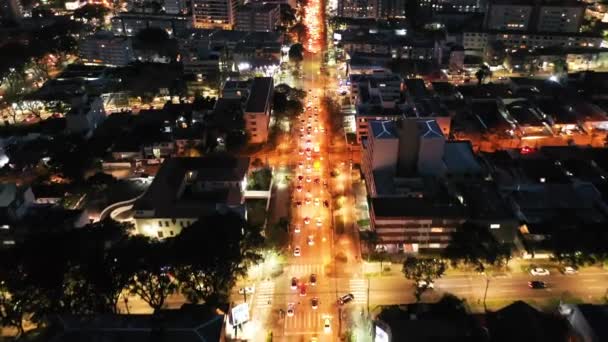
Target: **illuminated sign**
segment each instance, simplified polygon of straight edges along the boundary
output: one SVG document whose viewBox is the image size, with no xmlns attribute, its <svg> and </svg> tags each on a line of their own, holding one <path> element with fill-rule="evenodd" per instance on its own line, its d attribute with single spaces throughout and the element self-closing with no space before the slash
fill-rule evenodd
<svg viewBox="0 0 608 342">
<path fill-rule="evenodd" d="M 232 308 L 231 312 L 232 324 L 233 325 L 239 325 L 248 321 L 249 319 L 249 310 L 248 303 L 242 303 Z"/>
</svg>

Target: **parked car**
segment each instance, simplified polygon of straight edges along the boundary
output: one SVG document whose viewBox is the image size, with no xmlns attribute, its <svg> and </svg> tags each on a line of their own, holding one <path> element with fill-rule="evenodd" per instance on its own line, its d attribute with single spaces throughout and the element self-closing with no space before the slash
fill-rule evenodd
<svg viewBox="0 0 608 342">
<path fill-rule="evenodd" d="M 530 273 L 535 276 L 546 276 L 550 275 L 550 273 L 547 269 L 539 267 L 535 267 L 530 270 Z"/>
<path fill-rule="evenodd" d="M 546 286 L 545 282 L 536 280 L 532 281 L 530 281 L 528 282 L 528 286 L 533 289 L 542 289 L 546 287 Z"/>
<path fill-rule="evenodd" d="M 563 269 L 563 273 L 567 275 L 572 275 L 578 273 L 578 270 L 575 268 L 571 266 L 565 266 Z"/>
<path fill-rule="evenodd" d="M 351 293 L 349 293 L 339 298 L 338 301 L 339 305 L 343 305 L 353 300 L 354 300 L 354 295 Z"/>
</svg>

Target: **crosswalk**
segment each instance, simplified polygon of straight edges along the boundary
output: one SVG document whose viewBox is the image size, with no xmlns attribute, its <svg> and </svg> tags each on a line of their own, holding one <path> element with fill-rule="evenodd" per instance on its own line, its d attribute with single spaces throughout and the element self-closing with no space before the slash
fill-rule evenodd
<svg viewBox="0 0 608 342">
<path fill-rule="evenodd" d="M 367 299 L 367 283 L 366 279 L 357 278 L 349 279 L 349 287 L 350 291 L 354 296 L 354 300 L 353 302 L 361 304 L 366 303 Z"/>
<path fill-rule="evenodd" d="M 256 290 L 255 304 L 255 308 L 260 309 L 264 309 L 272 307 L 272 302 L 275 290 L 275 283 L 271 281 L 263 281 L 258 284 L 258 288 Z"/>
<path fill-rule="evenodd" d="M 285 318 L 285 330 L 295 332 L 314 332 L 322 328 L 323 324 L 322 320 L 325 314 L 318 310 L 312 311 L 303 311 L 299 312 L 297 306 L 296 308 L 294 316 Z"/>
<path fill-rule="evenodd" d="M 313 273 L 319 275 L 324 275 L 324 264 L 291 264 L 288 271 L 290 275 L 300 277 L 306 277 Z"/>
</svg>

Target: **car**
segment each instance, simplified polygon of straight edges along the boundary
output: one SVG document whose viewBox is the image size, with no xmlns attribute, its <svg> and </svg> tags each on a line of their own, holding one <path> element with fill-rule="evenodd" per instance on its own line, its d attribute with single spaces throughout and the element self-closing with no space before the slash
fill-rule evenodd
<svg viewBox="0 0 608 342">
<path fill-rule="evenodd" d="M 307 292 L 306 286 L 303 283 L 300 287 L 300 291 L 299 295 L 302 296 L 306 296 Z"/>
<path fill-rule="evenodd" d="M 294 290 L 297 288 L 298 283 L 298 279 L 296 277 L 292 277 L 291 282 L 291 289 Z"/>
<path fill-rule="evenodd" d="M 310 277 L 310 281 L 309 281 L 312 286 L 316 286 L 317 278 L 316 274 L 311 274 Z"/>
<path fill-rule="evenodd" d="M 311 305 L 313 310 L 316 310 L 318 308 L 319 300 L 319 299 L 315 297 L 311 299 Z"/>
<path fill-rule="evenodd" d="M 299 184 L 296 188 L 297 192 L 301 192 L 302 190 L 302 186 L 300 185 Z"/>
<path fill-rule="evenodd" d="M 577 269 L 571 266 L 565 266 L 562 271 L 563 271 L 564 274 L 568 275 L 572 275 L 578 273 Z"/>
<path fill-rule="evenodd" d="M 304 219 L 304 224 L 307 225 L 310 223 L 310 218 L 306 217 Z"/>
<path fill-rule="evenodd" d="M 304 150 L 300 149 L 299 149 L 298 153 L 300 154 L 298 155 L 304 155 Z"/>
<path fill-rule="evenodd" d="M 329 206 L 329 202 L 326 200 L 323 201 L 323 206 L 326 208 L 330 207 Z"/>
<path fill-rule="evenodd" d="M 294 232 L 296 233 L 300 233 L 301 229 L 301 227 L 298 223 L 296 226 L 295 224 Z"/>
<path fill-rule="evenodd" d="M 309 155 L 307 155 L 306 158 L 307 161 L 311 161 L 312 157 Z"/>
<path fill-rule="evenodd" d="M 295 247 L 294 250 L 294 256 L 299 257 L 301 255 L 301 251 L 300 247 Z"/>
<path fill-rule="evenodd" d="M 240 288 L 238 292 L 240 294 L 253 294 L 255 291 L 255 285 L 250 285 L 252 286 L 247 286 L 243 288 Z"/>
<path fill-rule="evenodd" d="M 299 162 L 298 165 L 299 168 L 304 168 L 304 166 L 302 162 Z"/>
<path fill-rule="evenodd" d="M 287 309 L 287 316 L 289 317 L 293 317 L 295 313 L 295 305 L 293 303 L 289 303 Z"/>
<path fill-rule="evenodd" d="M 315 184 L 319 184 L 320 183 L 320 179 L 319 178 L 315 178 L 314 181 Z"/>
<path fill-rule="evenodd" d="M 536 276 L 546 276 L 550 275 L 550 274 L 549 270 L 539 267 L 535 267 L 530 270 L 530 274 Z"/>
<path fill-rule="evenodd" d="M 299 182 L 303 181 L 304 177 L 303 175 L 299 175 L 297 179 L 298 179 Z"/>
<path fill-rule="evenodd" d="M 301 127 L 300 130 L 300 132 L 304 132 L 305 129 L 303 128 L 305 127 Z"/>
<path fill-rule="evenodd" d="M 354 295 L 351 293 L 350 293 L 343 296 L 338 299 L 338 303 L 339 305 L 343 305 L 353 300 L 354 300 Z"/>
<path fill-rule="evenodd" d="M 299 208 L 302 206 L 302 202 L 300 201 L 296 201 L 296 207 Z"/>
<path fill-rule="evenodd" d="M 432 289 L 434 288 L 434 284 L 431 280 L 431 282 L 424 281 L 426 280 L 419 280 L 417 284 L 417 287 L 420 288 Z"/>
<path fill-rule="evenodd" d="M 306 197 L 305 200 L 305 204 L 308 205 L 311 203 L 311 199 L 308 197 Z"/>
<path fill-rule="evenodd" d="M 324 332 L 326 333 L 330 333 L 331 331 L 331 322 L 329 318 L 325 318 L 324 321 Z"/>
<path fill-rule="evenodd" d="M 308 239 L 307 242 L 309 246 L 315 245 L 314 244 L 314 237 L 315 236 L 311 235 L 307 237 L 309 238 Z"/>
<path fill-rule="evenodd" d="M 546 287 L 546 286 L 545 282 L 537 280 L 533 280 L 528 282 L 528 286 L 533 289 L 542 289 Z"/>
<path fill-rule="evenodd" d="M 320 201 L 319 198 L 315 198 L 314 200 L 314 204 L 315 206 L 319 206 L 320 205 Z"/>
<path fill-rule="evenodd" d="M 322 223 L 322 219 L 321 218 L 317 218 L 316 221 L 316 225 L 319 227 L 321 227 Z"/>
</svg>

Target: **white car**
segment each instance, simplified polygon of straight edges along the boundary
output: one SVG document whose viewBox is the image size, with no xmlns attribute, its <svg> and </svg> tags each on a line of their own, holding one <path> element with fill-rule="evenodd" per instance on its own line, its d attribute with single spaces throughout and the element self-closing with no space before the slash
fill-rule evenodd
<svg viewBox="0 0 608 342">
<path fill-rule="evenodd" d="M 319 198 L 315 198 L 314 200 L 314 204 L 315 206 L 319 206 L 320 205 L 320 201 Z"/>
<path fill-rule="evenodd" d="M 424 280 L 420 280 L 419 282 L 418 280 L 417 287 L 420 288 L 434 289 L 434 283 L 432 282 L 428 282 Z"/>
<path fill-rule="evenodd" d="M 253 294 L 255 291 L 255 285 L 250 285 L 252 286 L 243 287 L 245 288 L 240 288 L 238 292 L 240 294 Z"/>
<path fill-rule="evenodd" d="M 314 236 L 310 235 L 309 237 L 308 235 L 308 245 L 310 246 L 314 245 Z"/>
<path fill-rule="evenodd" d="M 295 312 L 295 307 L 293 303 L 289 303 L 288 305 L 287 312 L 287 316 L 289 317 L 293 317 Z"/>
<path fill-rule="evenodd" d="M 530 274 L 536 276 L 546 276 L 550 275 L 550 274 L 549 270 L 543 268 L 537 267 L 530 270 Z"/>
<path fill-rule="evenodd" d="M 301 227 L 298 223 L 296 226 L 295 224 L 294 232 L 296 233 L 300 233 L 301 229 Z"/>
<path fill-rule="evenodd" d="M 301 251 L 300 247 L 295 247 L 294 250 L 294 256 L 299 257 L 301 255 Z"/>
<path fill-rule="evenodd" d="M 570 266 L 565 266 L 563 269 L 563 273 L 567 275 L 570 275 L 578 273 L 578 272 L 574 267 Z"/>
<path fill-rule="evenodd" d="M 329 318 L 325 318 L 324 321 L 324 332 L 326 333 L 330 333 L 331 331 L 331 322 Z"/>
<path fill-rule="evenodd" d="M 317 218 L 316 221 L 316 225 L 319 227 L 323 226 L 322 225 L 322 220 L 321 218 Z"/>
</svg>

